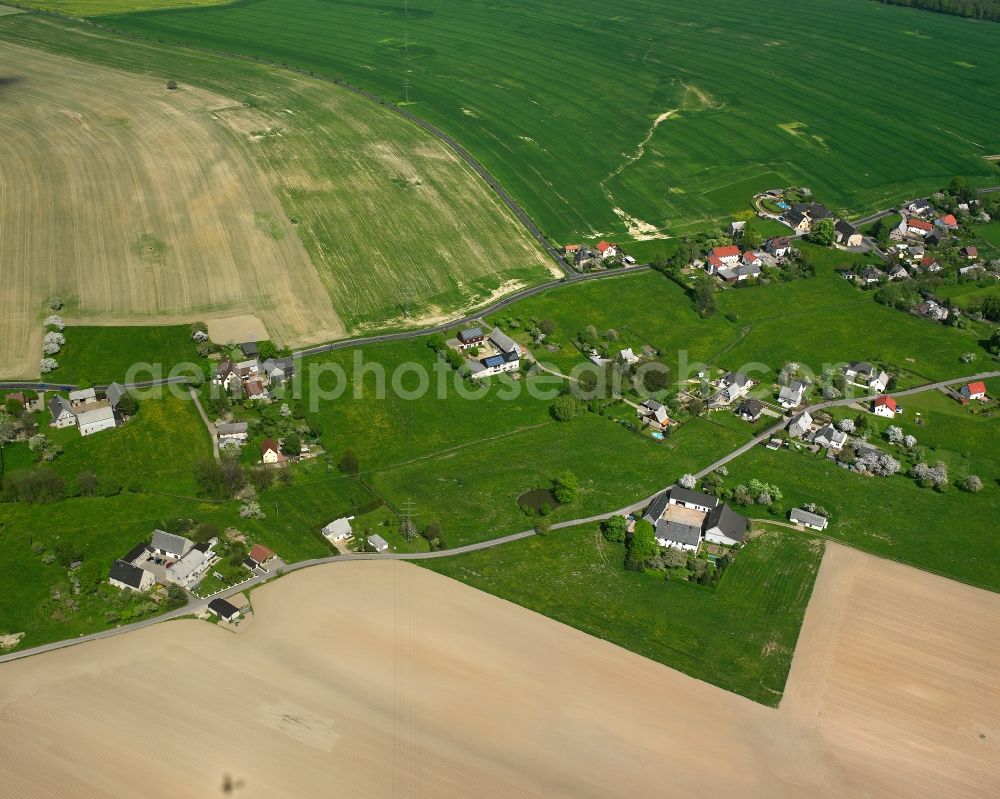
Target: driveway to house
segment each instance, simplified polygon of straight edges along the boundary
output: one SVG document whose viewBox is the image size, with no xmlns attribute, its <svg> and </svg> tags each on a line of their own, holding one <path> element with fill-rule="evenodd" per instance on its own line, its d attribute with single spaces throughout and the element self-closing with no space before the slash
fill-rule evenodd
<svg viewBox="0 0 1000 799">
<path fill-rule="evenodd" d="M 267 574 L 257 575 L 242 583 L 224 590 L 213 596 L 226 596 L 248 590 L 274 577 L 314 566 L 363 560 L 386 559 L 417 561 L 449 557 L 488 549 L 532 537 L 537 533 L 532 529 L 447 550 L 417 553 L 385 553 L 381 554 L 353 553 L 307 560 L 272 568 Z M 2 655 L 0 663 L 19 659 L 76 645 L 84 642 L 104 639 L 205 610 L 210 600 L 198 598 L 191 595 L 186 605 L 162 615 L 112 629 Z M 699 479 L 719 467 L 728 463 L 768 439 L 787 425 L 792 417 L 787 415 L 765 431 L 696 474 Z M 615 514 L 625 515 L 643 510 L 662 490 L 623 508 L 603 513 L 552 524 L 553 531 L 601 521 Z M 897 398 L 943 388 L 955 384 L 1000 377 L 1000 371 L 990 371 L 923 385 L 887 394 Z M 802 409 L 811 412 L 873 399 L 879 395 L 873 394 L 863 398 L 849 398 L 822 402 Z"/>
<path fill-rule="evenodd" d="M 213 454 L 214 459 L 218 462 L 220 461 L 220 456 L 217 429 L 215 425 L 209 419 L 201 403 L 196 390 L 193 387 L 190 391 L 190 395 L 201 418 L 209 433 L 212 444 Z"/>
</svg>

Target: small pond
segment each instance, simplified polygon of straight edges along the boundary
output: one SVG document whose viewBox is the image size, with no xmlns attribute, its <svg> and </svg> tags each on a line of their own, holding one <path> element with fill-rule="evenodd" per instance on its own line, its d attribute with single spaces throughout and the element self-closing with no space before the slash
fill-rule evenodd
<svg viewBox="0 0 1000 799">
<path fill-rule="evenodd" d="M 537 512 L 546 504 L 553 510 L 561 504 L 556 499 L 552 491 L 548 489 L 534 489 L 520 495 L 517 500 L 519 506 L 527 507 Z"/>
</svg>

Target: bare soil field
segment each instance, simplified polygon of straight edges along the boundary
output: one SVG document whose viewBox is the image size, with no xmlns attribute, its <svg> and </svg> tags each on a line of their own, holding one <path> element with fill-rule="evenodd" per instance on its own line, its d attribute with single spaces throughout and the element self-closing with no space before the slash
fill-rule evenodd
<svg viewBox="0 0 1000 799">
<path fill-rule="evenodd" d="M 765 708 L 447 578 L 398 562 L 339 564 L 309 570 L 253 592 L 255 623 L 237 636 L 202 621 L 185 620 L 0 666 L 0 797 L 222 796 L 225 783 L 243 797 L 469 797 L 746 796 L 775 797 L 988 796 L 999 791 L 1000 705 L 995 671 L 1000 652 L 996 621 L 1000 597 L 830 544 L 814 593 L 785 699 L 778 711 Z"/>
<path fill-rule="evenodd" d="M 277 339 L 289 345 L 336 337 L 344 331 L 305 249 L 284 216 L 280 202 L 225 126 L 212 118 L 212 111 L 238 105 L 225 97 L 187 87 L 171 92 L 162 82 L 6 43 L 0 50 L 0 139 L 8 156 L 0 160 L 0 326 L 0 375 L 27 376 L 38 374 L 42 319 L 48 298 L 59 295 L 67 302 L 63 317 L 74 322 L 102 324 L 167 323 L 256 311 Z"/>
<path fill-rule="evenodd" d="M 257 317 L 248 315 L 207 320 L 208 334 L 213 343 L 226 344 L 231 341 L 235 343 L 270 340 L 270 335 L 265 326 Z"/>
</svg>

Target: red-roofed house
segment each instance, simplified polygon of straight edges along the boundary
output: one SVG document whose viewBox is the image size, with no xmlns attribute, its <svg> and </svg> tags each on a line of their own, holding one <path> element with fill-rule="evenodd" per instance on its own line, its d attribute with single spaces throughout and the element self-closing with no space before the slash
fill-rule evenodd
<svg viewBox="0 0 1000 799">
<path fill-rule="evenodd" d="M 897 412 L 897 403 L 891 396 L 880 396 L 875 399 L 873 403 L 873 414 L 889 418 L 893 418 Z"/>
<path fill-rule="evenodd" d="M 564 247 L 564 249 L 567 254 L 571 253 L 574 254 L 580 250 L 580 244 L 569 244 Z"/>
<path fill-rule="evenodd" d="M 719 258 L 713 254 L 709 254 L 705 268 L 707 273 L 711 275 L 716 273 L 720 269 L 724 267 L 725 263 Z"/>
<path fill-rule="evenodd" d="M 974 246 L 970 245 L 961 249 L 960 252 L 963 256 L 970 260 L 978 258 L 978 249 Z"/>
<path fill-rule="evenodd" d="M 929 272 L 934 272 L 941 271 L 942 267 L 933 256 L 924 256 L 920 262 L 922 268 Z"/>
<path fill-rule="evenodd" d="M 946 214 L 939 218 L 937 221 L 940 226 L 950 229 L 958 229 L 958 222 L 956 218 L 953 214 Z"/>
<path fill-rule="evenodd" d="M 262 463 L 269 464 L 279 463 L 284 460 L 283 456 L 278 445 L 274 440 L 266 439 L 261 444 L 261 457 Z"/>
<path fill-rule="evenodd" d="M 617 246 L 604 240 L 602 240 L 597 244 L 596 249 L 602 259 L 614 258 L 618 253 Z"/>
<path fill-rule="evenodd" d="M 927 221 L 915 218 L 907 219 L 907 231 L 913 233 L 925 236 L 933 231 L 933 225 Z"/>
<path fill-rule="evenodd" d="M 756 254 L 748 250 L 742 254 L 742 262 L 748 266 L 761 266 L 762 262 L 761 258 Z"/>
<path fill-rule="evenodd" d="M 767 243 L 766 248 L 767 252 L 779 259 L 786 256 L 791 248 L 791 243 L 789 239 L 785 237 L 771 238 Z"/>
<path fill-rule="evenodd" d="M 960 392 L 964 400 L 987 400 L 986 384 L 982 381 L 977 381 L 961 387 Z"/>
<path fill-rule="evenodd" d="M 723 247 L 716 247 L 711 251 L 710 256 L 716 257 L 723 263 L 729 265 L 734 265 L 738 263 L 740 256 L 740 250 L 738 246 L 734 245 Z"/>
<path fill-rule="evenodd" d="M 256 563 L 259 568 L 268 562 L 276 557 L 275 553 L 267 547 L 256 543 L 251 549 L 249 554 L 249 558 Z"/>
</svg>

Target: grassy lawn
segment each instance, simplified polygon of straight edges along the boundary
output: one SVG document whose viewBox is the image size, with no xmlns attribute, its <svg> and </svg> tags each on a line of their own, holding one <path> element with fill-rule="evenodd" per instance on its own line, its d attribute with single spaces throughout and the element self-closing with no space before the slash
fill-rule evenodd
<svg viewBox="0 0 1000 799">
<path fill-rule="evenodd" d="M 297 0 L 261 0 L 211 8 L 104 16 L 106 23 L 147 37 L 260 57 L 354 82 L 410 109 L 456 137 L 485 164 L 551 236 L 565 242 L 601 233 L 624 237 L 627 226 L 615 208 L 660 230 L 681 231 L 745 213 L 755 190 L 803 184 L 834 209 L 856 212 L 927 193 L 960 173 L 975 181 L 995 180 L 995 168 L 980 157 L 998 151 L 1000 66 L 991 57 L 1000 35 L 994 26 L 859 0 L 844 3 L 774 0 L 747 16 L 745 3 L 666 0 L 582 1 L 573 5 L 547 0 L 526 4 L 461 3 L 427 0 L 415 6 Z M 884 86 L 912 80 L 923 87 L 922 114 L 915 117 L 908 94 L 885 92 Z M 975 66 L 946 83 L 938 80 L 941 69 L 953 71 L 958 51 Z M 732 45 L 726 58 L 705 58 L 722 39 Z M 906 141 L 921 159 L 899 159 L 897 141 Z M 953 114 L 963 103 L 982 110 L 973 116 Z M 676 112 L 657 126 L 654 121 L 667 110 Z"/>
<path fill-rule="evenodd" d="M 692 676 L 770 706 L 778 705 L 822 553 L 822 543 L 805 535 L 771 530 L 756 537 L 740 552 L 716 589 L 681 581 L 664 581 L 661 575 L 632 573 L 623 569 L 623 546 L 606 543 L 593 524 L 556 532 L 486 551 L 420 563 L 424 566 L 626 648 Z"/>
<path fill-rule="evenodd" d="M 581 491 L 579 501 L 554 510 L 549 518 L 554 522 L 606 512 L 632 503 L 671 483 L 684 473 L 706 466 L 750 437 L 748 432 L 740 434 L 695 418 L 660 444 L 597 415 L 587 414 L 567 422 L 553 423 L 482 444 L 473 444 L 409 464 L 381 469 L 365 476 L 381 495 L 398 507 L 412 501 L 417 524 L 439 521 L 447 544 L 452 547 L 530 528 L 535 523 L 518 508 L 517 498 L 526 491 L 548 487 L 555 476 L 568 468 L 580 477 Z"/>
<path fill-rule="evenodd" d="M 201 364 L 190 336 L 189 325 L 132 327 L 69 326 L 64 330 L 66 344 L 57 356 L 59 368 L 48 377 L 52 382 L 106 384 L 112 381 L 125 382 L 132 366 L 143 365 L 142 371 L 136 371 L 134 380 L 139 381 L 158 376 L 167 376 L 175 365 L 187 362 Z M 151 365 L 160 371 L 150 372 L 146 365 Z"/>
<path fill-rule="evenodd" d="M 929 464 L 941 460 L 948 464 L 951 484 L 943 494 L 923 487 L 902 473 L 889 478 L 867 477 L 845 470 L 820 457 L 793 451 L 769 452 L 761 446 L 731 463 L 724 485 L 730 487 L 755 477 L 776 484 L 785 495 L 776 518 L 786 518 L 788 509 L 813 501 L 827 508 L 832 514 L 827 534 L 866 551 L 894 559 L 992 590 L 1000 590 L 1000 546 L 996 538 L 996 520 L 1000 515 L 1000 459 L 995 445 L 999 415 L 976 415 L 938 392 L 928 392 L 904 399 L 904 413 L 893 421 L 877 419 L 880 431 L 894 423 L 916 436 Z M 977 494 L 964 493 L 953 484 L 968 474 L 980 475 L 985 487 Z M 880 436 L 870 440 L 902 461 L 901 454 Z M 749 514 L 767 518 L 766 509 L 753 507 Z M 1000 381 L 992 381 L 991 390 L 1000 392 Z M 838 417 L 856 414 L 845 410 Z"/>
</svg>

